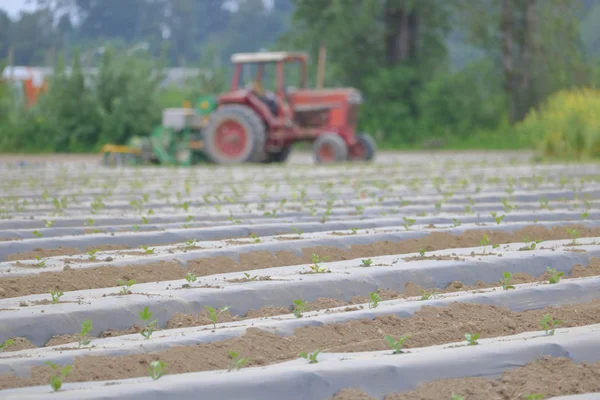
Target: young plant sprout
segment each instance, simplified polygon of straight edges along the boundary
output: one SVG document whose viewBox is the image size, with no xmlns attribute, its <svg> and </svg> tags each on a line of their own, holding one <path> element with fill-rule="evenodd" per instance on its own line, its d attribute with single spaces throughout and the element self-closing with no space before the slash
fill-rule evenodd
<svg viewBox="0 0 600 400">
<path fill-rule="evenodd" d="M 37 230 L 35 230 L 31 233 L 35 236 L 39 238 L 42 237 L 42 233 Z"/>
<path fill-rule="evenodd" d="M 256 233 L 251 233 L 250 236 L 253 240 L 254 239 L 255 244 L 256 243 L 260 243 L 261 241 L 261 240 Z"/>
<path fill-rule="evenodd" d="M 154 380 L 158 380 L 159 378 L 163 376 L 166 368 L 166 363 L 160 360 L 155 360 L 150 363 L 147 371 L 148 371 L 149 376 Z"/>
<path fill-rule="evenodd" d="M 144 311 L 139 312 L 139 315 L 142 320 L 146 322 L 146 326 L 140 333 L 145 339 L 149 339 L 151 336 L 156 326 L 157 322 L 157 320 L 149 321 L 152 317 L 153 313 L 149 311 L 148 307 L 147 306 L 142 310 Z"/>
<path fill-rule="evenodd" d="M 232 362 L 228 370 L 230 372 L 234 370 L 238 370 L 244 366 L 249 360 L 249 358 L 240 358 L 240 354 L 237 352 L 231 350 L 230 349 L 228 353 L 232 361 Z"/>
<path fill-rule="evenodd" d="M 46 261 L 44 260 L 39 256 L 35 256 L 35 257 L 37 261 L 36 266 L 39 267 L 45 267 L 46 265 Z"/>
<path fill-rule="evenodd" d="M 455 218 L 453 218 L 452 221 L 453 221 L 453 225 L 454 227 L 458 227 L 462 225 L 462 223 L 459 219 Z"/>
<path fill-rule="evenodd" d="M 352 235 L 353 234 L 357 234 L 358 228 L 351 228 Z"/>
<path fill-rule="evenodd" d="M 325 258 L 321 258 L 319 255 L 315 254 L 312 255 L 312 260 L 313 264 L 309 267 L 314 273 L 324 273 L 329 271 L 324 267 L 320 266 L 320 263 L 325 261 Z"/>
<path fill-rule="evenodd" d="M 367 267 L 371 266 L 373 262 L 371 259 L 362 259 L 361 262 L 362 262 L 362 266 Z"/>
<path fill-rule="evenodd" d="M 48 228 L 52 227 L 54 225 L 54 221 L 50 220 L 45 220 L 45 226 Z"/>
<path fill-rule="evenodd" d="M 141 248 L 142 249 L 144 250 L 145 254 L 149 255 L 154 253 L 154 248 L 149 248 L 151 247 L 147 246 L 142 245 Z"/>
<path fill-rule="evenodd" d="M 546 397 L 542 394 L 537 393 L 533 394 L 524 394 L 523 397 L 524 400 L 541 400 L 545 398 Z"/>
<path fill-rule="evenodd" d="M 453 393 L 451 397 L 451 400 L 465 400 L 465 399 L 462 395 L 456 394 Z"/>
<path fill-rule="evenodd" d="M 185 278 L 185 280 L 189 283 L 187 284 L 191 284 L 197 281 L 197 277 L 194 273 L 190 272 L 187 272 Z"/>
<path fill-rule="evenodd" d="M 426 252 L 427 251 L 423 248 L 422 247 L 419 251 L 420 256 L 423 257 L 425 256 Z"/>
<path fill-rule="evenodd" d="M 57 365 L 49 361 L 46 361 L 46 364 L 51 367 L 54 371 L 54 375 L 50 379 L 50 385 L 52 389 L 56 392 L 60 390 L 62 386 L 63 380 L 69 375 L 72 370 L 72 365 L 67 365 L 61 368 Z"/>
<path fill-rule="evenodd" d="M 309 364 L 314 364 L 318 363 L 317 356 L 320 354 L 321 350 L 317 349 L 316 351 L 312 353 L 308 353 L 304 352 L 299 353 L 299 357 L 301 357 L 307 360 Z"/>
<path fill-rule="evenodd" d="M 505 217 L 505 215 L 498 216 L 496 212 L 492 212 L 491 215 L 495 220 L 496 224 L 498 224 L 499 225 Z"/>
<path fill-rule="evenodd" d="M 550 284 L 556 284 L 560 282 L 561 278 L 564 274 L 564 272 L 559 272 L 554 268 L 547 267 L 547 271 L 549 275 L 548 279 Z"/>
<path fill-rule="evenodd" d="M 63 291 L 56 289 L 51 289 L 50 292 L 52 300 L 52 303 L 58 303 L 61 296 L 62 297 L 64 295 Z"/>
<path fill-rule="evenodd" d="M 437 296 L 438 293 L 436 292 L 430 291 L 420 290 L 421 294 L 421 296 L 420 300 L 423 301 L 433 299 Z"/>
<path fill-rule="evenodd" d="M 403 226 L 407 231 L 411 229 L 410 228 L 416 221 L 415 219 L 411 219 L 406 217 L 403 217 L 404 222 Z"/>
<path fill-rule="evenodd" d="M 513 274 L 509 272 L 504 272 L 503 275 L 504 276 L 500 281 L 504 290 L 516 289 L 515 288 L 511 283 Z"/>
<path fill-rule="evenodd" d="M 370 292 L 369 295 L 370 299 L 369 308 L 376 308 L 378 307 L 380 302 L 381 302 L 381 296 L 376 292 Z"/>
<path fill-rule="evenodd" d="M 478 333 L 470 334 L 472 333 L 466 333 L 464 336 L 468 343 L 468 345 L 478 345 L 478 339 L 480 338 L 480 334 Z"/>
<path fill-rule="evenodd" d="M 147 217 L 143 216 L 141 216 L 141 220 L 142 224 L 147 224 L 149 223 L 149 219 Z"/>
<path fill-rule="evenodd" d="M 393 338 L 392 336 L 387 335 L 386 334 L 385 339 L 389 347 L 393 350 L 393 354 L 399 354 L 403 353 L 404 343 L 406 340 L 410 338 L 410 336 L 409 335 L 405 335 L 401 337 L 398 339 Z"/>
<path fill-rule="evenodd" d="M 80 338 L 78 344 L 79 342 L 79 347 L 84 346 L 85 346 L 91 343 L 91 340 L 87 339 L 86 338 L 87 333 L 91 331 L 92 327 L 92 321 L 88 319 L 88 320 L 83 321 L 81 324 L 81 331 L 79 335 Z"/>
<path fill-rule="evenodd" d="M 540 326 L 544 329 L 547 336 L 553 336 L 555 332 L 556 327 L 564 323 L 564 321 L 555 319 L 549 314 L 544 314 L 543 319 L 539 322 Z"/>
<path fill-rule="evenodd" d="M 120 294 L 122 295 L 126 295 L 131 293 L 130 289 L 135 283 L 136 285 L 136 281 L 132 279 L 127 281 L 123 280 L 124 279 L 120 279 L 117 281 L 119 286 L 121 286 L 121 289 Z"/>
<path fill-rule="evenodd" d="M 188 248 L 191 248 L 195 246 L 196 242 L 196 240 L 194 239 L 190 239 L 185 242 L 185 246 Z"/>
<path fill-rule="evenodd" d="M 88 259 L 93 261 L 97 259 L 96 255 L 99 250 L 97 249 L 92 249 L 92 250 L 88 252 Z"/>
<path fill-rule="evenodd" d="M 247 279 L 251 281 L 254 281 L 258 279 L 258 275 L 255 275 L 253 276 L 248 273 L 244 273 L 244 274 L 246 278 Z"/>
<path fill-rule="evenodd" d="M 302 317 L 304 312 L 308 310 L 308 306 L 306 302 L 301 299 L 295 299 L 297 300 L 293 300 L 294 310 L 293 308 L 293 313 L 296 318 L 300 318 Z"/>
<path fill-rule="evenodd" d="M 216 325 L 221 314 L 226 311 L 230 308 L 230 306 L 226 306 L 219 309 L 218 310 L 214 308 L 209 306 L 204 306 L 207 311 L 209 315 L 209 317 L 213 324 L 214 328 L 216 328 Z"/>
<path fill-rule="evenodd" d="M 2 343 L 0 343 L 0 351 L 4 351 L 7 347 L 14 345 L 15 345 L 15 341 L 12 339 L 8 339 Z"/>
<path fill-rule="evenodd" d="M 580 232 L 576 229 L 567 229 L 567 231 L 569 235 L 572 240 L 572 245 L 578 245 L 577 240 L 580 236 Z"/>
<path fill-rule="evenodd" d="M 486 253 L 486 249 L 484 248 L 490 244 L 490 240 L 487 234 L 484 234 L 482 240 L 481 238 L 480 244 L 483 248 L 484 247 L 483 252 L 484 256 Z"/>
<path fill-rule="evenodd" d="M 291 229 L 293 232 L 299 236 L 301 236 L 304 232 L 304 231 L 297 229 L 299 228 L 291 227 Z"/>
</svg>

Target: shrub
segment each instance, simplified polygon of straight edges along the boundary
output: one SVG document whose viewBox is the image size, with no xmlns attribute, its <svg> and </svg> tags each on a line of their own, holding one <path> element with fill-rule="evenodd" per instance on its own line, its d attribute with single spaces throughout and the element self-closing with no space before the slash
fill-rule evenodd
<svg viewBox="0 0 600 400">
<path fill-rule="evenodd" d="M 517 134 L 531 137 L 537 143 L 538 149 L 545 158 L 573 159 L 592 158 L 600 157 L 600 90 L 594 89 L 577 89 L 557 92 L 548 98 L 538 111 L 534 110 L 529 113 L 525 120 L 516 127 Z"/>
</svg>

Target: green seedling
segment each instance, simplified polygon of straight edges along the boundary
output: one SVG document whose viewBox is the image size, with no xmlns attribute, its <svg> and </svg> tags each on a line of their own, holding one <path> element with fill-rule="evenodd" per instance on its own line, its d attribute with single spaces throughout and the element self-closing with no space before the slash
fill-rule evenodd
<svg viewBox="0 0 600 400">
<path fill-rule="evenodd" d="M 455 394 L 453 393 L 451 397 L 451 400 L 465 400 L 465 398 L 461 395 Z"/>
<path fill-rule="evenodd" d="M 252 276 L 248 273 L 244 273 L 244 274 L 246 278 L 247 279 L 251 281 L 254 281 L 258 279 L 258 275 Z"/>
<path fill-rule="evenodd" d="M 425 256 L 426 252 L 426 250 L 422 248 L 419 251 L 420 256 L 423 257 Z"/>
<path fill-rule="evenodd" d="M 133 223 L 132 228 L 135 232 L 139 231 L 140 228 L 138 224 L 134 224 Z"/>
<path fill-rule="evenodd" d="M 221 314 L 226 311 L 230 308 L 230 306 L 226 306 L 219 309 L 218 310 L 214 308 L 209 306 L 204 306 L 207 311 L 209 315 L 209 317 L 213 324 L 214 328 L 216 328 L 216 325 Z"/>
<path fill-rule="evenodd" d="M 197 277 L 194 273 L 190 272 L 187 272 L 185 278 L 186 281 L 190 284 L 191 284 L 197 281 Z"/>
<path fill-rule="evenodd" d="M 261 241 L 261 240 L 256 233 L 251 233 L 250 236 L 254 241 L 256 243 L 260 243 Z"/>
<path fill-rule="evenodd" d="M 581 213 L 581 218 L 582 220 L 586 220 L 589 216 L 589 212 L 585 211 L 586 212 Z"/>
<path fill-rule="evenodd" d="M 430 291 L 420 290 L 421 294 L 421 296 L 420 300 L 423 301 L 433 299 L 437 296 L 438 293 L 436 292 Z"/>
<path fill-rule="evenodd" d="M 191 248 L 195 246 L 196 242 L 196 240 L 194 239 L 190 239 L 185 242 L 185 246 L 188 248 Z"/>
<path fill-rule="evenodd" d="M 146 322 L 146 326 L 140 333 L 145 339 L 149 339 L 151 336 L 155 328 L 156 328 L 157 320 L 149 321 L 152 317 L 153 313 L 148 310 L 150 309 L 146 306 L 143 310 L 144 311 L 139 312 L 139 315 L 142 320 Z"/>
<path fill-rule="evenodd" d="M 378 307 L 380 302 L 381 302 L 381 296 L 376 292 L 370 292 L 369 295 L 370 299 L 369 308 L 376 308 Z"/>
<path fill-rule="evenodd" d="M 3 351 L 8 347 L 12 345 L 15 345 L 16 341 L 12 339 L 8 339 L 2 343 L 0 343 L 0 351 Z"/>
<path fill-rule="evenodd" d="M 540 198 L 540 209 L 550 209 L 549 207 L 549 203 L 548 199 L 544 196 L 541 200 Z"/>
<path fill-rule="evenodd" d="M 499 225 L 505 217 L 505 215 L 498 216 L 496 212 L 492 212 L 491 215 L 495 220 L 495 222 Z"/>
<path fill-rule="evenodd" d="M 81 324 L 81 331 L 79 335 L 80 338 L 78 344 L 79 342 L 79 347 L 84 346 L 85 346 L 91 343 L 91 340 L 87 339 L 86 338 L 87 333 L 91 331 L 92 327 L 92 321 L 88 319 L 88 320 L 83 321 Z"/>
<path fill-rule="evenodd" d="M 45 363 L 53 369 L 55 374 L 50 378 L 50 385 L 52 389 L 56 392 L 60 390 L 62 386 L 63 380 L 69 375 L 72 370 L 72 365 L 66 365 L 61 368 L 57 365 L 49 361 Z"/>
<path fill-rule="evenodd" d="M 88 255 L 88 259 L 93 261 L 97 259 L 96 255 L 99 250 L 97 249 L 93 249 L 87 253 Z"/>
<path fill-rule="evenodd" d="M 304 352 L 299 353 L 299 357 L 303 358 L 307 360 L 309 364 L 314 364 L 318 363 L 317 356 L 320 354 L 321 350 L 317 349 L 316 351 L 312 353 L 308 353 Z"/>
<path fill-rule="evenodd" d="M 313 264 L 309 267 L 313 272 L 318 273 L 324 273 L 328 271 L 325 267 L 320 266 L 320 263 L 325 261 L 325 258 L 321 258 L 319 255 L 315 254 L 312 255 L 312 260 Z"/>
<path fill-rule="evenodd" d="M 409 335 L 405 335 L 401 337 L 398 339 L 393 338 L 392 336 L 387 335 L 386 334 L 385 339 L 389 347 L 393 350 L 393 354 L 399 354 L 403 353 L 404 343 L 406 340 L 410 338 L 410 336 Z"/>
<path fill-rule="evenodd" d="M 549 275 L 548 279 L 550 284 L 556 284 L 560 282 L 561 278 L 564 274 L 564 272 L 559 272 L 554 268 L 547 267 L 547 271 Z"/>
<path fill-rule="evenodd" d="M 468 343 L 468 345 L 478 345 L 478 339 L 480 338 L 480 334 L 478 333 L 470 334 L 472 333 L 466 333 L 464 336 Z"/>
<path fill-rule="evenodd" d="M 142 224 L 147 224 L 149 223 L 149 219 L 147 217 L 143 216 L 141 216 Z"/>
<path fill-rule="evenodd" d="M 141 248 L 142 249 L 144 250 L 145 254 L 149 255 L 154 253 L 154 248 L 149 248 L 151 247 L 147 246 L 142 245 Z"/>
<path fill-rule="evenodd" d="M 166 363 L 160 360 L 155 360 L 150 363 L 147 371 L 148 371 L 149 376 L 154 380 L 158 380 L 159 378 L 163 376 L 166 368 Z"/>
<path fill-rule="evenodd" d="M 567 231 L 569 235 L 572 240 L 572 245 L 578 245 L 577 240 L 580 236 L 580 232 L 576 229 L 567 229 Z"/>
<path fill-rule="evenodd" d="M 351 228 L 352 235 L 353 234 L 357 234 L 358 228 Z"/>
<path fill-rule="evenodd" d="M 130 290 L 133 285 L 136 284 L 136 281 L 132 279 L 127 281 L 123 280 L 124 279 L 120 279 L 117 281 L 119 286 L 121 286 L 121 289 L 120 294 L 122 295 L 126 295 L 131 293 Z"/>
<path fill-rule="evenodd" d="M 56 289 L 52 289 L 50 292 L 52 300 L 52 303 L 58 303 L 61 296 L 62 297 L 64 295 L 63 291 Z"/>
<path fill-rule="evenodd" d="M 54 221 L 50 220 L 45 220 L 45 226 L 48 228 L 52 227 L 54 225 Z"/>
<path fill-rule="evenodd" d="M 407 231 L 411 229 L 410 228 L 416 221 L 415 219 L 411 219 L 406 217 L 403 217 L 404 222 L 403 226 Z"/>
<path fill-rule="evenodd" d="M 555 332 L 556 327 L 564 323 L 564 321 L 555 319 L 549 314 L 544 314 L 543 319 L 539 322 L 540 326 L 544 329 L 547 336 L 553 336 Z"/>
<path fill-rule="evenodd" d="M 483 253 L 484 254 L 486 254 L 486 249 L 484 248 L 490 244 L 490 240 L 487 234 L 484 234 L 482 239 L 480 240 L 480 244 L 483 248 L 484 246 Z"/>
<path fill-rule="evenodd" d="M 472 214 L 473 210 L 472 212 L 472 207 L 470 205 L 466 205 L 465 204 L 464 209 L 465 214 Z"/>
<path fill-rule="evenodd" d="M 453 221 L 453 225 L 454 227 L 458 227 L 462 225 L 462 223 L 459 219 L 453 218 L 452 221 Z"/>
<path fill-rule="evenodd" d="M 293 227 L 291 228 L 293 232 L 299 236 L 300 236 L 305 232 L 300 230 L 297 228 Z"/>
<path fill-rule="evenodd" d="M 302 317 L 304 312 L 308 310 L 308 306 L 306 302 L 301 299 L 295 299 L 297 300 L 293 300 L 294 310 L 293 308 L 293 313 L 296 318 L 300 318 Z"/>
<path fill-rule="evenodd" d="M 515 289 L 515 288 L 511 283 L 513 275 L 509 272 L 504 272 L 503 275 L 504 276 L 500 281 L 504 290 L 506 290 Z"/>
<path fill-rule="evenodd" d="M 362 260 L 361 260 L 363 268 L 364 267 L 368 267 L 372 265 L 373 261 L 370 259 L 364 259 Z"/>
<path fill-rule="evenodd" d="M 42 233 L 37 230 L 35 230 L 31 233 L 35 236 L 39 238 L 42 237 Z"/>
<path fill-rule="evenodd" d="M 93 226 L 95 222 L 93 219 L 89 218 L 85 220 L 84 223 L 85 226 Z"/>
<path fill-rule="evenodd" d="M 535 394 L 525 394 L 523 395 L 523 399 L 528 400 L 541 400 L 545 398 L 546 397 L 542 394 L 537 393 Z"/>
<path fill-rule="evenodd" d="M 239 353 L 231 350 L 229 350 L 228 353 L 232 361 L 232 362 L 228 370 L 230 372 L 234 370 L 238 370 L 244 366 L 249 360 L 249 358 L 241 358 Z"/>
<path fill-rule="evenodd" d="M 36 266 L 39 267 L 45 267 L 46 265 L 46 261 L 44 260 L 39 256 L 35 256 L 35 257 L 37 261 Z"/>
</svg>

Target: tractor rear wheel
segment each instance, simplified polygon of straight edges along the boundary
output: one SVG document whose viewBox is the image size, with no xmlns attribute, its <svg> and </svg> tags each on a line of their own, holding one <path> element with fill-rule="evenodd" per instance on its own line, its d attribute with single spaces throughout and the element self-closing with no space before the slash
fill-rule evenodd
<svg viewBox="0 0 600 400">
<path fill-rule="evenodd" d="M 356 143 L 348 148 L 348 159 L 351 161 L 373 161 L 377 149 L 375 140 L 369 135 L 365 134 L 360 134 L 356 136 Z"/>
<path fill-rule="evenodd" d="M 348 154 L 348 148 L 344 140 L 339 135 L 331 133 L 327 133 L 318 137 L 313 146 L 313 153 L 315 162 L 321 164 L 346 161 Z"/>
<path fill-rule="evenodd" d="M 212 161 L 219 164 L 234 164 L 250 162 L 262 162 L 266 157 L 265 144 L 267 136 L 265 125 L 258 115 L 249 107 L 241 105 L 225 105 L 217 109 L 211 116 L 207 126 L 203 131 L 204 150 L 208 158 Z"/>
<path fill-rule="evenodd" d="M 262 162 L 267 163 L 284 163 L 288 158 L 292 150 L 292 145 L 288 145 L 283 147 L 280 151 L 276 152 L 270 152 L 268 153 L 266 159 Z"/>
</svg>

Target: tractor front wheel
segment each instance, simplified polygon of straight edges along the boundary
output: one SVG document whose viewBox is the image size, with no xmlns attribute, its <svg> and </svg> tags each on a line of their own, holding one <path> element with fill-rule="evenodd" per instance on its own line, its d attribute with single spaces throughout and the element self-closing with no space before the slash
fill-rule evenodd
<svg viewBox="0 0 600 400">
<path fill-rule="evenodd" d="M 251 108 L 241 105 L 225 105 L 217 109 L 211 116 L 207 126 L 203 131 L 204 150 L 208 158 L 213 162 L 220 164 L 236 164 L 250 162 L 261 162 L 266 158 L 265 145 L 267 135 L 265 126 L 260 118 Z"/>
<path fill-rule="evenodd" d="M 346 161 L 348 154 L 348 148 L 344 140 L 339 135 L 331 133 L 321 135 L 314 143 L 313 148 L 315 163 L 322 164 Z"/>
<path fill-rule="evenodd" d="M 377 149 L 375 140 L 370 136 L 366 134 L 360 134 L 356 136 L 356 143 L 348 148 L 348 159 L 351 161 L 371 161 L 374 159 Z"/>
</svg>

